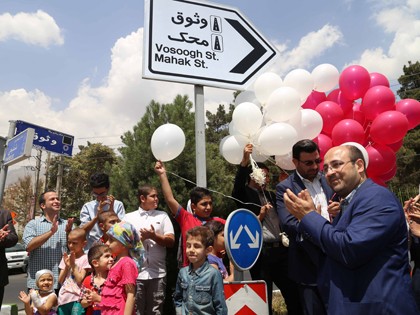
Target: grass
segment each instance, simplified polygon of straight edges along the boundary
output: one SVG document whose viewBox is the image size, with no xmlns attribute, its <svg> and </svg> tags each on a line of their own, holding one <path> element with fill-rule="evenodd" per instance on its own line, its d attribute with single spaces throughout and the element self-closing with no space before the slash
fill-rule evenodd
<svg viewBox="0 0 420 315">
<path fill-rule="evenodd" d="M 287 315 L 287 310 L 286 305 L 282 296 L 280 292 L 278 291 L 274 291 L 273 294 L 273 299 L 272 303 L 273 311 L 273 315 Z"/>
</svg>

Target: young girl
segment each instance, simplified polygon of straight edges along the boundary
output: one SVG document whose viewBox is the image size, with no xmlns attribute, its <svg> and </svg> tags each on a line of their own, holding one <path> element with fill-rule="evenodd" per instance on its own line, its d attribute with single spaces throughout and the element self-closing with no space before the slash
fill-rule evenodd
<svg viewBox="0 0 420 315">
<path fill-rule="evenodd" d="M 80 304 L 86 309 L 86 315 L 97 315 L 101 314 L 99 305 L 101 301 L 101 293 L 109 271 L 114 261 L 108 245 L 98 245 L 94 245 L 88 252 L 88 261 L 92 268 L 93 272 L 84 279 L 83 284 L 83 293 Z"/>
<path fill-rule="evenodd" d="M 224 224 L 218 221 L 209 221 L 205 224 L 214 234 L 214 242 L 212 247 L 212 251 L 206 256 L 208 260 L 210 265 L 217 269 L 221 272 L 224 282 L 229 282 L 234 281 L 234 268 L 232 263 L 230 261 L 230 275 L 228 272 L 223 262 L 223 258 L 226 252 L 225 246 L 224 235 Z"/>
<path fill-rule="evenodd" d="M 107 232 L 109 238 L 107 243 L 111 251 L 115 258 L 115 262 L 109 272 L 102 291 L 101 308 L 101 314 L 106 315 L 134 315 L 136 280 L 140 268 L 144 250 L 139 235 L 134 226 L 127 222 L 117 222 Z"/>
<path fill-rule="evenodd" d="M 50 270 L 44 269 L 39 271 L 35 274 L 35 278 L 36 284 L 39 290 L 35 290 L 31 289 L 28 296 L 23 290 L 20 293 L 18 297 L 24 303 L 25 307 L 25 311 L 26 315 L 56 315 L 57 300 L 57 296 L 54 292 L 54 279 L 53 274 Z M 32 304 L 30 303 L 32 298 Z"/>
</svg>

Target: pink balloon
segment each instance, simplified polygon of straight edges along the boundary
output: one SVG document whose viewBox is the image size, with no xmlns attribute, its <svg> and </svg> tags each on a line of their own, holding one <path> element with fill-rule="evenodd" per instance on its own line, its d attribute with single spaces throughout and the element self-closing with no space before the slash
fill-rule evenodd
<svg viewBox="0 0 420 315">
<path fill-rule="evenodd" d="M 390 85 L 388 79 L 383 74 L 374 72 L 372 73 L 370 73 L 371 82 L 370 83 L 370 87 L 379 86 L 379 85 L 383 86 L 390 87 Z"/>
<path fill-rule="evenodd" d="M 334 127 L 332 131 L 332 136 L 331 136 L 334 147 L 335 146 L 339 145 L 346 142 L 355 142 L 363 144 L 365 136 L 364 135 L 364 130 L 361 124 L 354 120 L 350 119 L 344 119 L 337 123 Z"/>
<path fill-rule="evenodd" d="M 332 141 L 330 137 L 326 135 L 321 133 L 314 139 L 312 140 L 316 143 L 317 143 L 320 150 L 320 154 L 321 158 L 323 158 L 325 154 L 332 146 Z"/>
<path fill-rule="evenodd" d="M 362 102 L 361 111 L 363 111 L 367 120 L 373 120 L 379 114 L 383 112 L 395 109 L 395 96 L 391 89 L 387 87 L 383 86 L 376 86 L 369 89 L 364 96 Z"/>
<path fill-rule="evenodd" d="M 306 100 L 304 104 L 302 104 L 302 108 L 306 109 L 310 109 L 315 110 L 316 106 L 322 102 L 327 100 L 326 95 L 324 92 L 320 92 L 313 90 Z"/>
<path fill-rule="evenodd" d="M 390 148 L 382 144 L 376 143 L 366 147 L 367 152 L 369 157 L 369 165 L 367 169 L 367 174 L 368 172 L 369 177 L 378 177 L 382 174 L 389 172 L 396 163 L 396 156 L 394 151 Z"/>
<path fill-rule="evenodd" d="M 369 178 L 377 184 L 384 187 L 388 187 L 387 186 L 384 180 L 383 180 L 379 177 L 371 177 Z"/>
<path fill-rule="evenodd" d="M 383 174 L 379 176 L 379 179 L 384 180 L 382 181 L 386 182 L 390 180 L 396 175 L 397 169 L 397 165 L 395 164 L 391 170 L 386 173 Z"/>
<path fill-rule="evenodd" d="M 338 103 L 342 109 L 344 113 L 344 115 L 346 115 L 351 112 L 352 112 L 353 106 L 353 101 L 349 100 L 345 98 L 342 92 L 340 92 L 338 96 Z"/>
<path fill-rule="evenodd" d="M 370 136 L 373 141 L 377 143 L 387 144 L 391 144 L 399 141 L 403 139 L 406 134 L 408 130 L 408 121 L 405 115 L 397 111 L 387 111 L 378 115 L 373 121 L 370 128 Z"/>
<path fill-rule="evenodd" d="M 403 99 L 396 103 L 396 110 L 406 115 L 407 118 L 409 123 L 409 127 L 408 128 L 409 130 L 414 128 L 418 125 L 420 124 L 420 102 L 414 99 Z"/>
<path fill-rule="evenodd" d="M 388 144 L 386 145 L 389 147 L 395 152 L 396 152 L 402 147 L 404 138 L 399 141 L 394 143 Z"/>
<path fill-rule="evenodd" d="M 364 126 L 366 121 L 365 114 L 360 110 L 361 104 L 356 102 L 354 102 L 352 111 L 348 113 L 345 117 L 346 118 L 353 119 L 358 122 L 363 126 Z"/>
<path fill-rule="evenodd" d="M 325 100 L 332 101 L 338 103 L 338 96 L 340 92 L 340 90 L 339 89 L 335 89 L 333 90 L 327 95 L 327 99 Z"/>
<path fill-rule="evenodd" d="M 344 97 L 350 100 L 355 100 L 362 97 L 370 87 L 370 75 L 368 71 L 364 67 L 356 65 L 352 65 L 343 70 L 340 76 L 339 81 L 339 86 L 341 91 L 344 95 Z"/>
<path fill-rule="evenodd" d="M 339 122 L 343 117 L 344 116 L 343 111 L 337 103 L 329 101 L 324 101 L 317 106 L 315 110 L 320 114 L 323 120 L 323 124 L 322 131 L 327 134 L 331 134 L 333 128 L 334 128 L 335 124 Z"/>
</svg>

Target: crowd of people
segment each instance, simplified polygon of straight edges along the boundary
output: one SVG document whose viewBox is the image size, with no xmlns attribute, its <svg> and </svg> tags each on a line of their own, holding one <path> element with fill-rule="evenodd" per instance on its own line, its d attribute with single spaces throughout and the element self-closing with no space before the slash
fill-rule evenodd
<svg viewBox="0 0 420 315">
<path fill-rule="evenodd" d="M 265 280 L 267 287 L 268 313 L 272 315 L 272 293 L 274 284 L 280 289 L 289 314 L 319 315 L 326 314 L 419 314 L 420 300 L 420 195 L 405 202 L 404 207 L 389 190 L 376 184 L 368 178 L 363 154 L 357 147 L 346 145 L 331 148 L 322 159 L 317 144 L 311 140 L 300 140 L 292 148 L 294 172 L 277 184 L 275 193 L 268 190 L 270 178 L 269 169 L 266 165 L 252 161 L 252 144 L 244 146 L 243 157 L 236 174 L 232 196 L 239 207 L 251 210 L 261 220 L 263 243 L 260 255 L 250 271 L 253 280 Z M 234 281 L 234 264 L 225 261 L 224 218 L 212 217 L 213 203 L 210 191 L 201 187 L 193 188 L 190 193 L 191 212 L 175 200 L 163 162 L 157 161 L 154 169 L 159 179 L 164 200 L 181 232 L 182 266 L 179 271 L 175 289 L 172 297 L 165 296 L 167 279 L 166 249 L 175 245 L 174 229 L 170 216 L 164 211 L 158 210 L 158 189 L 150 185 L 142 185 L 138 190 L 139 208 L 127 214 L 122 202 L 109 195 L 109 176 L 102 173 L 92 175 L 90 183 L 94 200 L 87 202 L 80 211 L 80 226 L 75 227 L 72 219 L 67 220 L 60 217 L 61 204 L 56 191 L 46 191 L 38 198 L 43 215 L 30 221 L 25 227 L 22 239 L 29 254 L 27 291 L 21 291 L 18 297 L 24 303 L 26 314 L 93 314 L 163 314 L 164 299 L 172 298 L 176 314 L 227 314 L 228 310 L 223 292 L 223 283 Z M 0 263 L 3 263 L 4 248 L 12 246 L 18 241 L 9 213 L 3 209 L 0 214 Z M 8 278 L 1 275 L 0 289 L 4 290 Z M 255 174 L 256 170 L 264 173 L 263 181 Z M 414 260 L 414 267 L 410 269 L 409 258 Z"/>
</svg>

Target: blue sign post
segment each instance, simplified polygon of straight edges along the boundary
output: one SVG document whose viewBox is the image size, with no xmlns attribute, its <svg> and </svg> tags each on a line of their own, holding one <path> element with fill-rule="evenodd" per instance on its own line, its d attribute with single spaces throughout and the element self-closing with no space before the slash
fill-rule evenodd
<svg viewBox="0 0 420 315">
<path fill-rule="evenodd" d="M 35 132 L 33 128 L 28 128 L 14 137 L 7 141 L 3 161 L 4 165 L 7 166 L 14 164 L 22 160 L 26 159 L 30 157 L 33 143 L 34 134 Z"/>
<path fill-rule="evenodd" d="M 225 246 L 230 259 L 232 260 L 236 268 L 243 271 L 250 269 L 255 263 L 260 253 L 262 246 L 262 227 L 260 222 L 256 215 L 247 209 L 238 209 L 231 213 L 227 219 L 224 230 L 225 238 Z"/>
<path fill-rule="evenodd" d="M 46 128 L 22 121 L 17 120 L 16 123 L 16 130 L 15 135 L 19 134 L 28 128 L 32 128 L 36 131 L 33 140 L 33 146 L 35 149 L 39 149 L 48 151 L 62 155 L 68 156 L 72 156 L 74 137 L 70 135 L 50 129 Z"/>
</svg>

